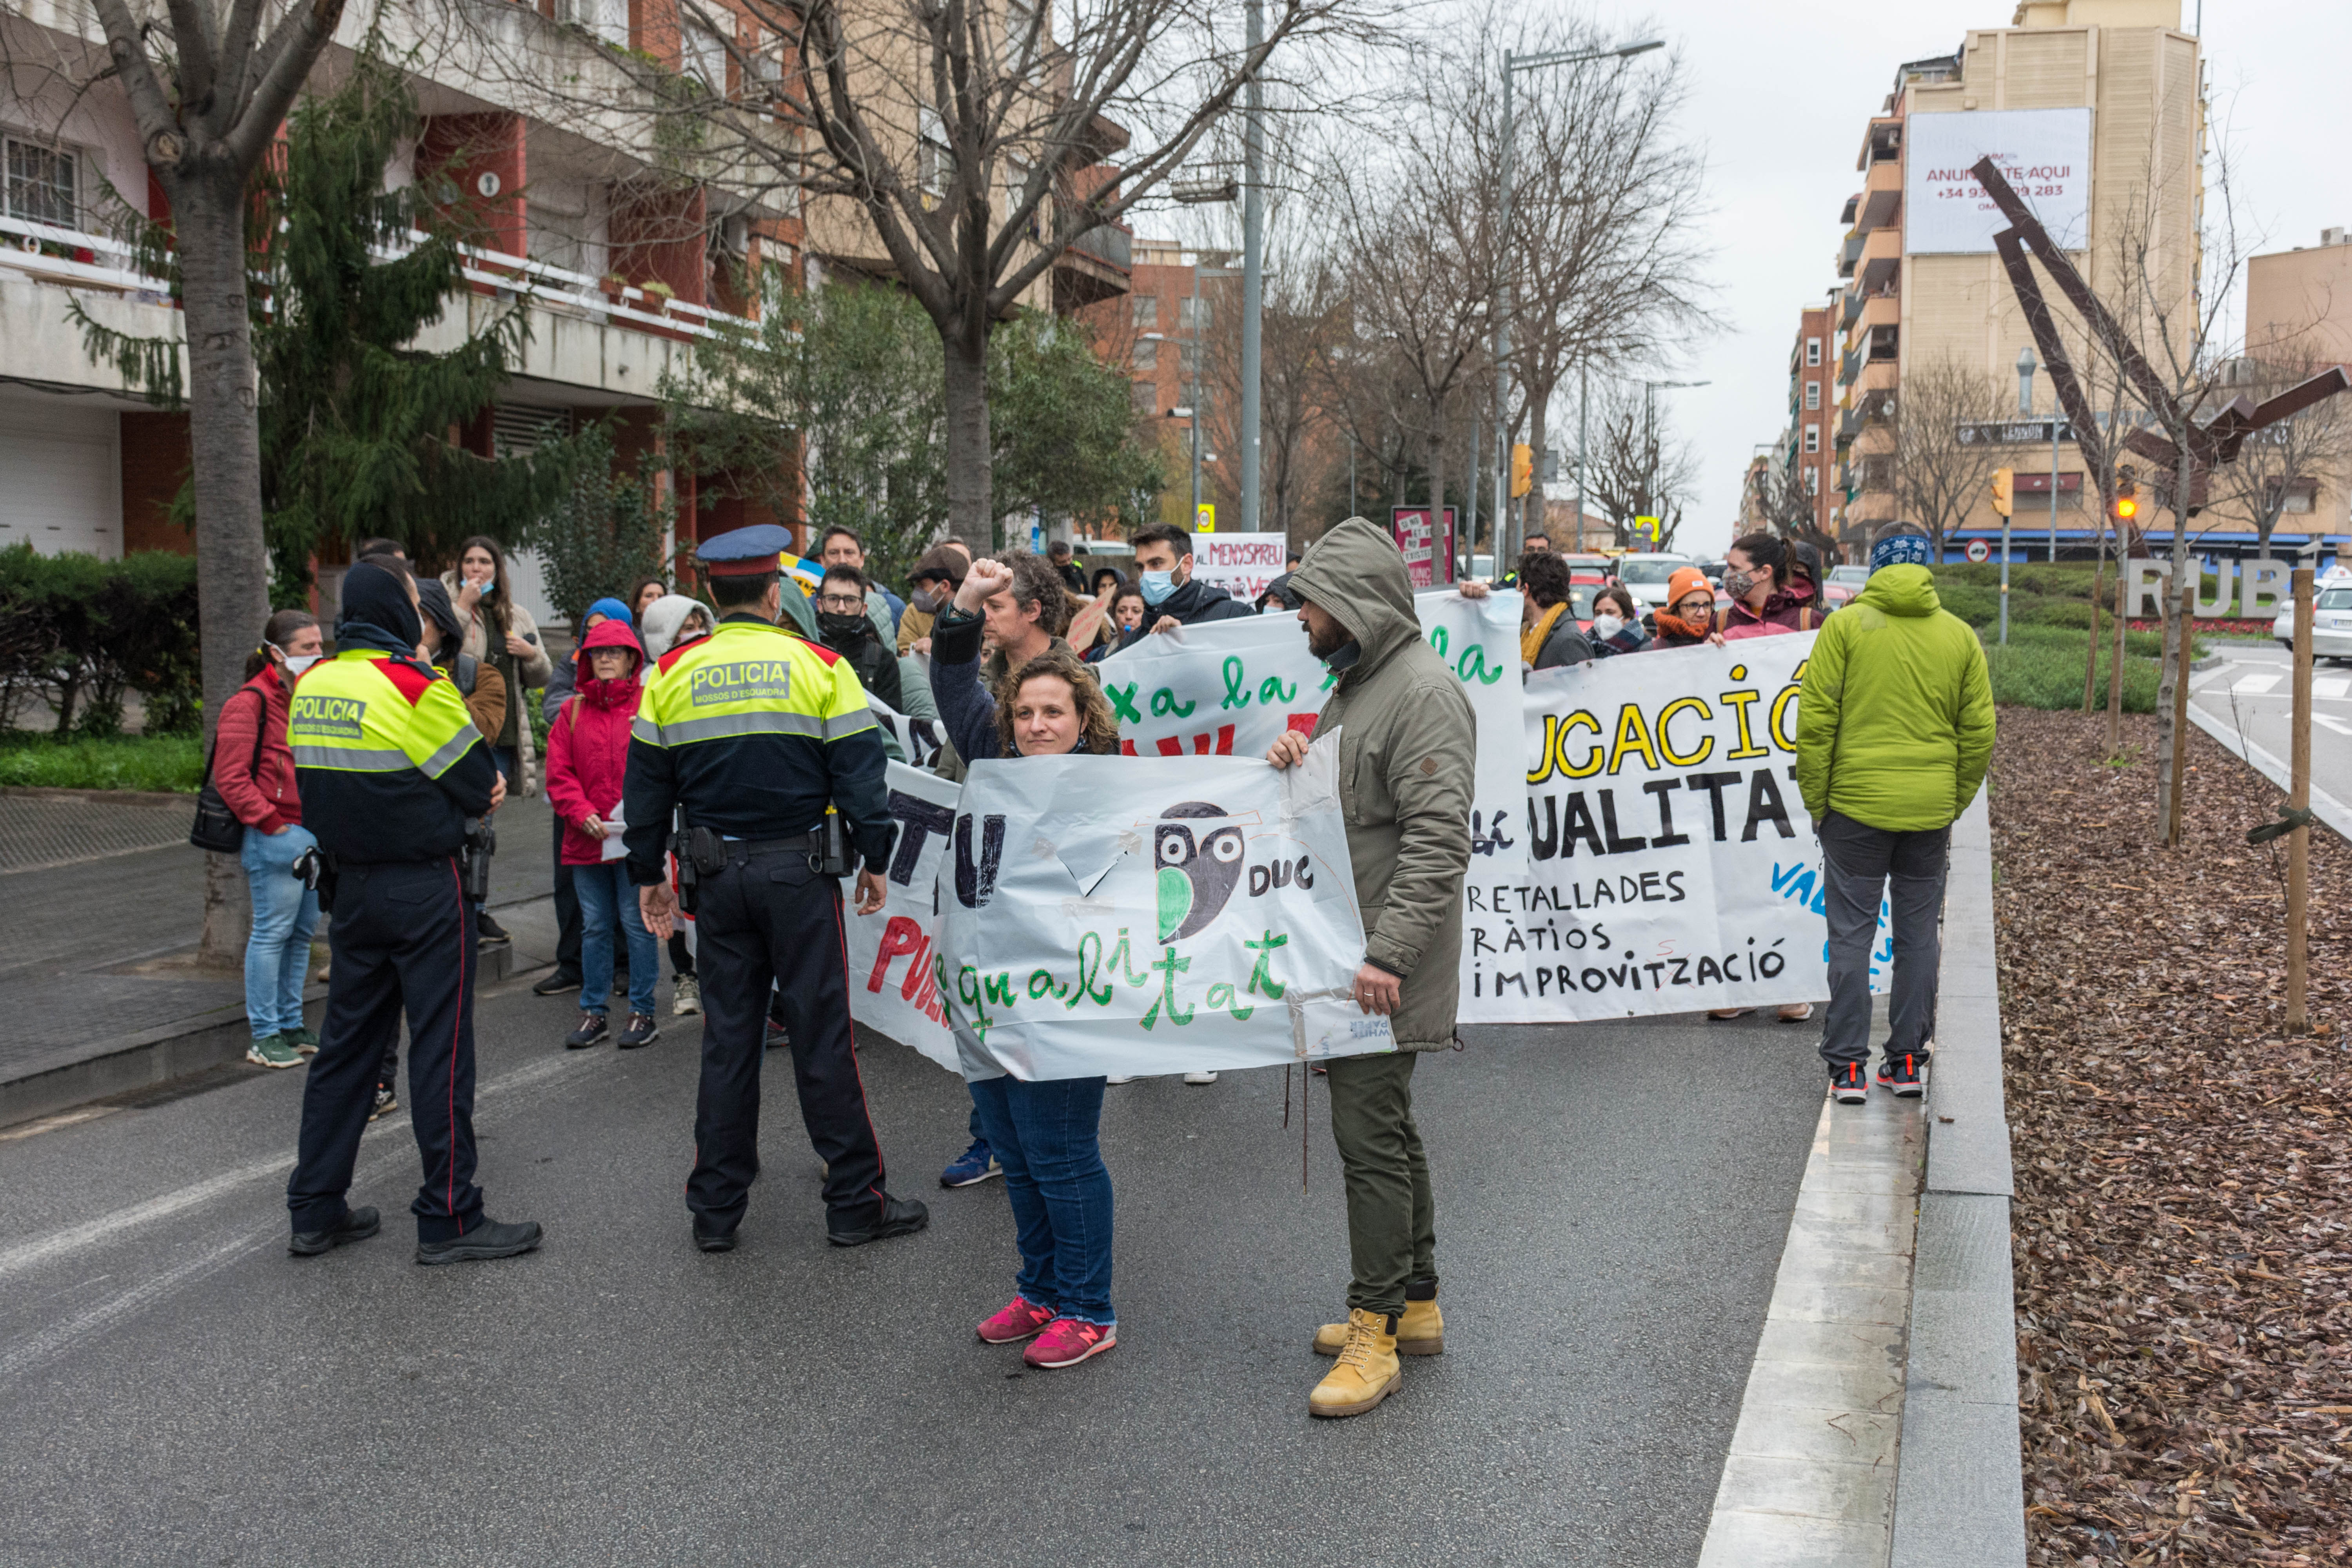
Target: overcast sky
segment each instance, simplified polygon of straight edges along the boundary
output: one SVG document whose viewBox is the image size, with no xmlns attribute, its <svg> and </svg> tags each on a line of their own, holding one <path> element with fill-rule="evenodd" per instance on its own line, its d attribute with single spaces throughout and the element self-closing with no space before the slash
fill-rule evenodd
<svg viewBox="0 0 2352 1568">
<path fill-rule="evenodd" d="M 1758 443 L 1771 440 L 1786 423 L 1787 357 L 1800 310 L 1834 286 L 1839 210 L 1860 179 L 1853 166 L 1866 120 L 1880 109 L 1900 61 L 1951 52 L 1969 26 L 2006 26 L 2014 10 L 2009 0 L 1884 0 L 1862 5 L 1799 0 L 1766 7 L 1748 0 L 1683 0 L 1663 13 L 1667 39 L 1683 50 L 1692 73 L 1690 132 L 1708 155 L 1721 334 L 1654 374 L 1713 384 L 1659 395 L 1701 455 L 1699 494 L 1684 524 L 1684 547 L 1717 549 L 1729 542 L 1742 473 Z M 2352 224 L 2352 104 L 2341 84 L 2352 50 L 2352 6 L 2287 0 L 2208 0 L 2203 16 L 2213 127 L 2227 138 L 2237 170 L 2239 211 L 2277 249 L 2316 243 L 2321 227 Z M 1661 14 L 1654 5 L 1602 3 L 1597 12 L 1623 33 Z M 2196 0 L 2186 0 L 2182 25 L 2196 26 Z"/>
</svg>

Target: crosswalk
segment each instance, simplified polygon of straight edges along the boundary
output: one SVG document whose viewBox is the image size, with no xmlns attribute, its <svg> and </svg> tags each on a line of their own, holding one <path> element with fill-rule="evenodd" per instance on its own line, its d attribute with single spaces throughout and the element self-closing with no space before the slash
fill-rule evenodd
<svg viewBox="0 0 2352 1568">
<path fill-rule="evenodd" d="M 2268 693 L 2280 687 L 2286 677 L 2275 672 L 2252 674 L 2241 677 L 2229 689 L 2232 693 L 2250 696 Z M 2352 692 L 2352 678 L 2333 677 L 2325 679 L 2314 678 L 2313 694 L 2315 699 L 2341 700 Z"/>
</svg>

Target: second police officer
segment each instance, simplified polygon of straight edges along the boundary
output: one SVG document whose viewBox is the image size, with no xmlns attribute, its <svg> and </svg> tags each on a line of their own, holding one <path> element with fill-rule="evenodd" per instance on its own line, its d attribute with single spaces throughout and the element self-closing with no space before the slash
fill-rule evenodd
<svg viewBox="0 0 2352 1568">
<path fill-rule="evenodd" d="M 694 1166 L 687 1190 L 695 1242 L 707 1252 L 732 1249 L 758 1164 L 760 1081 L 772 985 L 784 1010 L 803 1122 L 825 1170 L 827 1239 L 846 1247 L 919 1231 L 929 1221 L 924 1204 L 890 1196 L 855 1055 L 839 880 L 852 851 L 864 863 L 856 888 L 860 915 L 880 910 L 894 830 L 885 787 L 887 755 L 866 696 L 846 659 L 778 626 L 784 593 L 778 558 L 792 538 L 782 527 L 758 525 L 704 541 L 697 554 L 721 618 L 713 635 L 667 653 L 648 674 L 629 750 L 623 805 L 628 870 L 648 926 L 667 939 L 677 907 L 664 865 L 674 812 L 682 807 L 697 887 L 697 953 L 705 1014 Z M 828 810 L 838 814 L 828 866 Z"/>
</svg>

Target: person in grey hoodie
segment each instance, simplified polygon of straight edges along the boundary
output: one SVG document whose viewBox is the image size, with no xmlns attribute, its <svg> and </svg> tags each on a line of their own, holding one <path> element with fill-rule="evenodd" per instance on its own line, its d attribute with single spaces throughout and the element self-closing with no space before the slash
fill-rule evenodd
<svg viewBox="0 0 2352 1568">
<path fill-rule="evenodd" d="M 1300 566 L 1280 584 L 1307 632 L 1310 650 L 1339 676 L 1314 734 L 1339 734 L 1341 807 L 1367 947 L 1352 989 L 1364 1014 L 1387 1017 L 1394 1050 L 1331 1059 L 1328 1069 L 1333 1131 L 1343 1165 L 1352 1268 L 1348 1322 L 1323 1326 L 1314 1348 L 1339 1361 L 1309 1397 L 1313 1415 L 1354 1415 L 1375 1406 L 1400 1384 L 1398 1353 L 1439 1354 L 1444 1332 L 1436 1303 L 1433 1205 L 1425 1155 L 1412 1110 L 1411 1080 L 1420 1053 L 1454 1046 L 1476 726 L 1460 679 L 1423 637 L 1405 562 L 1391 537 L 1367 520 L 1350 517 L 1309 547 Z M 1269 752 L 1268 762 L 1284 768 L 1305 757 L 1307 739 L 1289 731 Z"/>
</svg>

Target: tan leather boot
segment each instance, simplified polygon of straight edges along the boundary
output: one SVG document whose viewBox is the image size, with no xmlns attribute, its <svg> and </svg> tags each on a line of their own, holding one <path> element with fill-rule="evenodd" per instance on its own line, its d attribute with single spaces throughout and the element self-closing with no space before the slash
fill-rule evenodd
<svg viewBox="0 0 2352 1568">
<path fill-rule="evenodd" d="M 1396 1330 L 1396 1351 L 1401 1355 L 1438 1355 L 1444 1352 L 1444 1321 L 1434 1296 L 1427 1300 L 1408 1300 Z M 1336 1357 L 1346 1345 L 1350 1327 L 1346 1321 L 1321 1325 L 1315 1336 L 1312 1348 L 1316 1353 Z"/>
<path fill-rule="evenodd" d="M 1330 1373 L 1310 1392 L 1309 1415 L 1320 1417 L 1343 1417 L 1362 1414 L 1374 1408 L 1400 1385 L 1402 1378 L 1395 1337 L 1387 1316 L 1356 1309 L 1350 1312 L 1348 1341 Z"/>
</svg>

